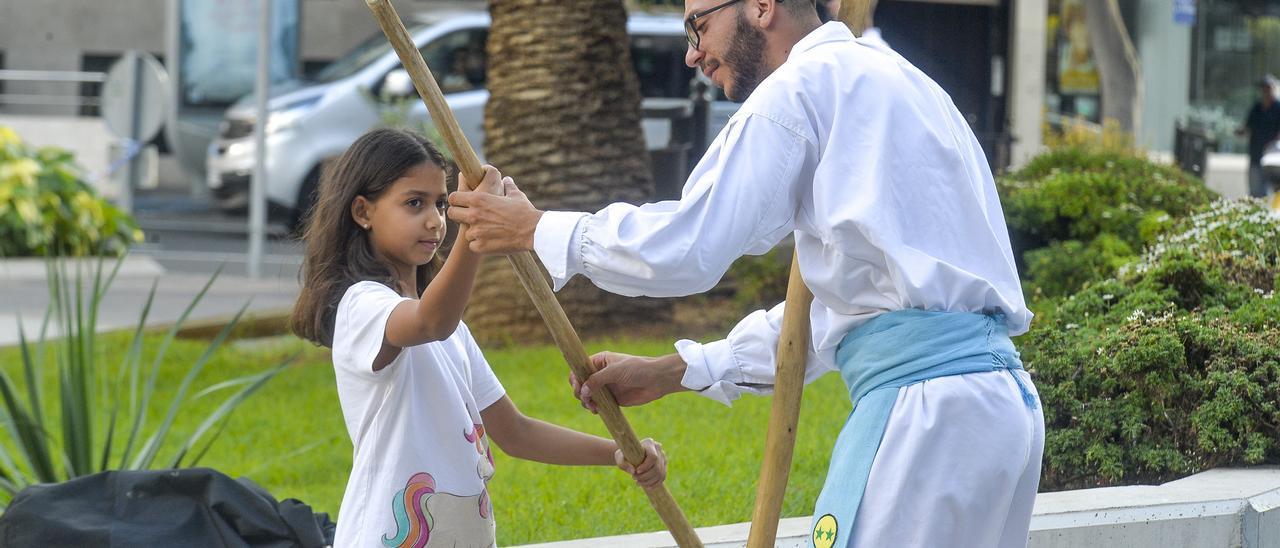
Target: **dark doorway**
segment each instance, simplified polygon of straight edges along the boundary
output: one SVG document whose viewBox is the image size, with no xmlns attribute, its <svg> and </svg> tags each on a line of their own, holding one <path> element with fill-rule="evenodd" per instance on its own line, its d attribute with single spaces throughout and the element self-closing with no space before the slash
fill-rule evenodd
<svg viewBox="0 0 1280 548">
<path fill-rule="evenodd" d="M 1008 7 L 923 2 L 919 1 L 886 0 L 880 2 L 875 14 L 875 23 L 890 46 L 941 85 L 967 120 L 981 143 L 992 168 L 998 171 L 1007 165 L 1009 136 L 1006 126 L 1007 52 Z"/>
</svg>

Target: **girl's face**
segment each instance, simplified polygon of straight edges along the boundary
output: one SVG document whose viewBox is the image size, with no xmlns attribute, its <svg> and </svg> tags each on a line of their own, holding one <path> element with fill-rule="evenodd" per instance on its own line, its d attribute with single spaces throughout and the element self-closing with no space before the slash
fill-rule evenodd
<svg viewBox="0 0 1280 548">
<path fill-rule="evenodd" d="M 447 190 L 443 170 L 431 163 L 422 163 L 410 169 L 398 179 L 376 200 L 370 201 L 358 196 L 352 212 L 357 223 L 365 229 L 375 254 L 391 268 L 402 283 L 413 283 L 416 267 L 431 262 L 446 234 L 445 209 L 447 202 Z"/>
</svg>

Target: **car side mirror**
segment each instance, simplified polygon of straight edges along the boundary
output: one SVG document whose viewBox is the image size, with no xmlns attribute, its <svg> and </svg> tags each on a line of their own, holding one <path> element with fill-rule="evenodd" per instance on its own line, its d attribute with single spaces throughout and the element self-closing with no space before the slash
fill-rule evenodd
<svg viewBox="0 0 1280 548">
<path fill-rule="evenodd" d="M 389 72 L 384 78 L 379 90 L 379 95 L 383 100 L 390 99 L 405 98 L 413 95 L 415 91 L 414 85 L 410 76 L 402 67 Z"/>
</svg>

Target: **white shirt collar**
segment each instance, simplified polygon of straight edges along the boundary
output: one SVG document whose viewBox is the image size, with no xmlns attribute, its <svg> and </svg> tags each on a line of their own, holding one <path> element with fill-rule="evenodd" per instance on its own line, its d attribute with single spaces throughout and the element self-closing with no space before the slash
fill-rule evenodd
<svg viewBox="0 0 1280 548">
<path fill-rule="evenodd" d="M 788 56 L 788 61 L 800 54 L 825 43 L 837 41 L 853 41 L 855 38 L 847 26 L 841 22 L 831 21 L 813 30 L 794 45 Z"/>
</svg>

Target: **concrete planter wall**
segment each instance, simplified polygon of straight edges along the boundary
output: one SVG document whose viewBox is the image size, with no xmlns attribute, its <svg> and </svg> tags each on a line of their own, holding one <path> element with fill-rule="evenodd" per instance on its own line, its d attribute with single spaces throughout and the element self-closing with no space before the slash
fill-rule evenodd
<svg viewBox="0 0 1280 548">
<path fill-rule="evenodd" d="M 1219 548 L 1280 548 L 1280 468 L 1216 469 L 1158 486 L 1129 486 L 1046 493 L 1038 495 L 1032 520 L 1029 546 L 1033 548 Z M 530 545 L 526 548 L 582 548 L 606 546 L 624 548 L 675 547 L 669 533 L 659 532 Z M 749 523 L 699 528 L 698 534 L 709 548 L 745 547 Z M 806 517 L 781 520 L 779 526 L 777 547 L 810 547 L 811 520 Z"/>
</svg>

